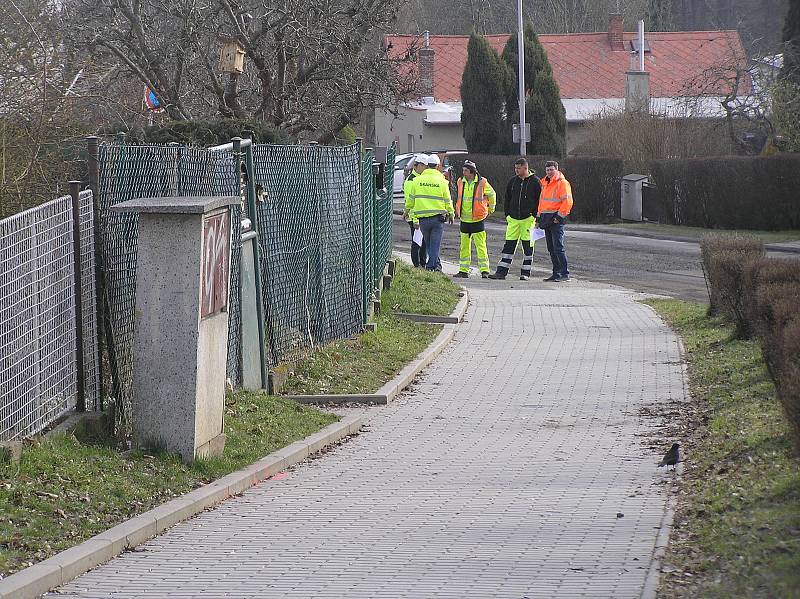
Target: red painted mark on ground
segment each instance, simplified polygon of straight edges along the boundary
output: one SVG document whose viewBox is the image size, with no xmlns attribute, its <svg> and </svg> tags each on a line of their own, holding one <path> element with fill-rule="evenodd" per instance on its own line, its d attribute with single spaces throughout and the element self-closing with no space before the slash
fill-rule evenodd
<svg viewBox="0 0 800 599">
<path fill-rule="evenodd" d="M 286 472 L 281 472 L 269 478 L 272 480 L 282 480 L 288 477 L 290 475 Z"/>
</svg>

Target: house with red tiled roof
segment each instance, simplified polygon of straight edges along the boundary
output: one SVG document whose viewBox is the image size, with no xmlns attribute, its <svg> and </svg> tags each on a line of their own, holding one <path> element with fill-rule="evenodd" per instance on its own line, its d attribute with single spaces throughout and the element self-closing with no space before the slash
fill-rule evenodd
<svg viewBox="0 0 800 599">
<path fill-rule="evenodd" d="M 460 120 L 461 108 L 460 85 L 467 58 L 468 36 L 430 35 L 421 40 L 419 36 L 403 35 L 387 35 L 384 42 L 391 56 L 401 56 L 409 52 L 417 54 L 419 98 L 403 104 L 399 118 L 382 113 L 376 114 L 375 145 L 384 145 L 396 141 L 401 152 L 423 151 L 433 147 L 465 148 Z M 648 74 L 651 111 L 675 118 L 700 117 L 722 118 L 724 111 L 720 102 L 730 91 L 730 84 L 721 76 L 718 80 L 711 76 L 745 60 L 745 52 L 737 30 L 721 31 L 649 32 L 645 34 L 645 70 Z M 610 15 L 609 31 L 556 35 L 539 35 L 559 86 L 568 124 L 567 145 L 569 152 L 579 143 L 583 124 L 601 112 L 623 110 L 625 106 L 626 78 L 630 72 L 640 70 L 637 33 L 624 31 L 621 15 Z M 485 35 L 490 44 L 500 55 L 510 35 Z M 749 94 L 750 80 L 740 80 L 737 95 Z"/>
</svg>

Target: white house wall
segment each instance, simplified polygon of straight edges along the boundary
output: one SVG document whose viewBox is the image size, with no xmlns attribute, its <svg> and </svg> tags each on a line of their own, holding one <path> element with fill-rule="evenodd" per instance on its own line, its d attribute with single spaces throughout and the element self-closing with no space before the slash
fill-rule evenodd
<svg viewBox="0 0 800 599">
<path fill-rule="evenodd" d="M 376 111 L 375 120 L 375 135 L 374 146 L 388 146 L 393 141 L 397 141 L 398 153 L 406 153 L 436 149 L 466 149 L 461 123 L 431 124 L 425 122 L 426 111 L 401 107 L 399 116 L 395 117 L 382 111 Z"/>
</svg>

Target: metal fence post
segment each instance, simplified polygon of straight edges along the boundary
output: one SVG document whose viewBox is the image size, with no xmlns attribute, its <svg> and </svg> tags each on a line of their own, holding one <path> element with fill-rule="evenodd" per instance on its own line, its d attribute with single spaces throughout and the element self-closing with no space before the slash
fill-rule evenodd
<svg viewBox="0 0 800 599">
<path fill-rule="evenodd" d="M 84 371 L 83 317 L 82 302 L 80 219 L 80 181 L 70 181 L 69 186 L 71 198 L 73 244 L 73 256 L 74 260 L 73 269 L 74 274 L 75 322 L 76 332 L 75 330 L 76 346 L 75 358 L 76 366 L 76 411 L 81 412 L 86 411 Z"/>
<path fill-rule="evenodd" d="M 261 259 L 260 242 L 261 232 L 256 205 L 254 174 L 254 164 L 252 148 L 252 132 L 245 132 L 245 134 L 250 133 L 249 143 L 245 146 L 245 166 L 247 173 L 246 189 L 247 209 L 253 231 L 257 234 L 254 240 L 253 252 L 255 271 L 254 283 L 255 283 L 257 327 L 259 343 L 259 354 L 261 370 L 261 382 L 264 389 L 268 389 L 268 369 L 267 365 L 263 292 L 261 276 Z M 233 138 L 234 150 L 238 158 L 240 154 L 241 139 Z"/>
<path fill-rule="evenodd" d="M 111 373 L 111 379 L 112 393 L 115 400 L 115 408 L 118 414 L 115 418 L 117 418 L 124 413 L 125 406 L 122 400 L 122 384 L 114 341 L 112 328 L 110 325 L 111 314 L 109 305 L 107 303 L 105 313 L 107 319 L 105 329 L 106 345 Z M 121 179 L 125 182 L 122 187 L 123 191 L 123 201 L 128 199 L 129 179 L 127 156 L 126 152 L 120 151 L 120 161 L 124 175 Z M 124 149 L 126 142 L 126 135 L 123 131 L 116 134 L 116 142 Z M 103 297 L 107 298 L 104 287 Z"/>
<path fill-rule="evenodd" d="M 97 404 L 95 409 L 104 410 L 103 399 L 105 395 L 103 360 L 103 353 L 105 329 L 106 307 L 104 302 L 105 292 L 105 279 L 101 230 L 101 217 L 99 179 L 98 144 L 99 138 L 95 136 L 88 136 L 87 140 L 88 148 L 88 167 L 89 187 L 92 193 L 93 227 L 94 243 L 95 277 L 96 284 L 95 295 L 95 306 L 97 314 L 97 357 L 96 355 L 99 384 L 99 396 L 96 400 Z"/>
<path fill-rule="evenodd" d="M 356 138 L 358 166 L 357 168 L 359 185 L 358 184 L 359 200 L 362 212 L 361 224 L 362 226 L 361 244 L 362 262 L 362 296 L 363 324 L 366 325 L 369 319 L 369 299 L 367 291 L 367 267 L 366 263 L 367 257 L 366 245 L 367 241 L 367 213 L 364 200 L 365 196 L 363 185 L 363 138 Z"/>
</svg>

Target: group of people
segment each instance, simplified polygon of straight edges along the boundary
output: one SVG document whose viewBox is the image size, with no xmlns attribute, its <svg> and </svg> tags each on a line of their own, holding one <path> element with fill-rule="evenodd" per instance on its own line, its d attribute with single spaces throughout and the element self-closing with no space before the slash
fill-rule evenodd
<svg viewBox="0 0 800 599">
<path fill-rule="evenodd" d="M 460 220 L 460 249 L 458 278 L 467 278 L 472 261 L 472 243 L 476 249 L 478 269 L 482 278 L 503 280 L 508 276 L 517 247 L 521 244 L 524 256 L 520 274 L 520 280 L 528 280 L 532 274 L 533 251 L 532 229 L 543 230 L 552 264 L 552 274 L 543 280 L 550 282 L 562 282 L 570 279 L 564 243 L 564 226 L 573 204 L 571 187 L 554 160 L 545 164 L 545 177 L 541 180 L 531 171 L 525 158 L 518 158 L 514 164 L 515 173 L 506 186 L 504 209 L 507 224 L 504 244 L 496 270 L 491 274 L 486 239 L 485 220 L 496 209 L 496 193 L 486 178 L 481 176 L 475 163 L 469 160 L 464 161 L 462 176 L 456 182 L 455 206 L 452 200 L 450 183 L 443 173 L 440 158 L 436 155 L 417 154 L 413 159 L 413 169 L 404 182 L 405 209 L 402 216 L 408 221 L 412 236 L 411 255 L 414 266 L 441 271 L 440 250 L 444 224 Z"/>
</svg>

